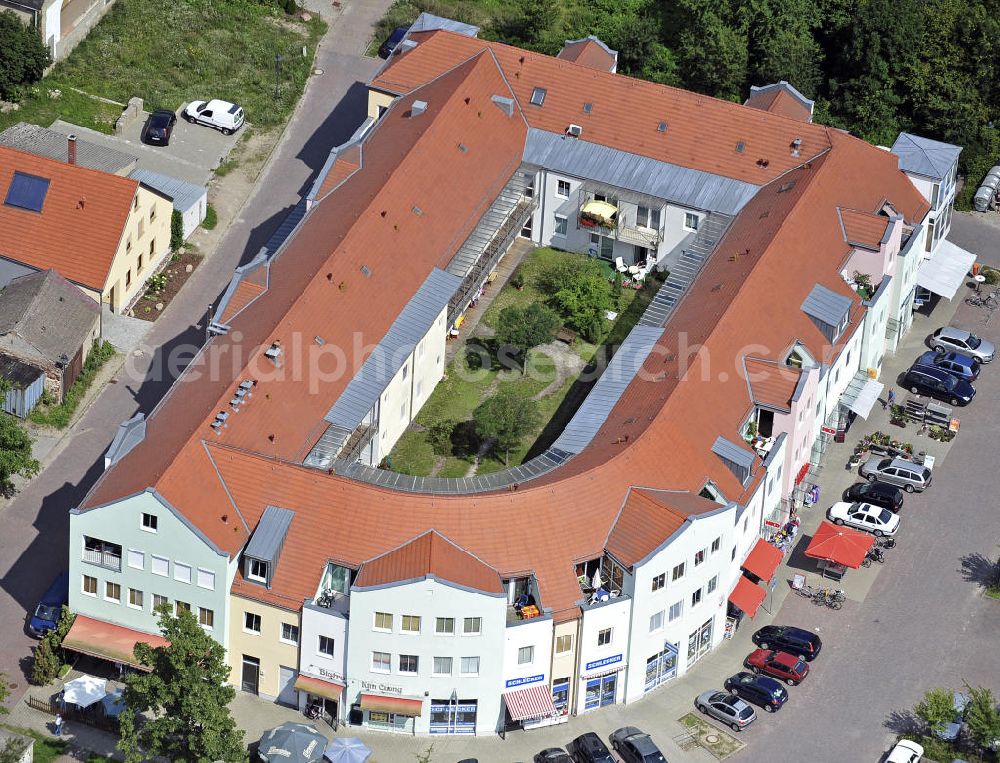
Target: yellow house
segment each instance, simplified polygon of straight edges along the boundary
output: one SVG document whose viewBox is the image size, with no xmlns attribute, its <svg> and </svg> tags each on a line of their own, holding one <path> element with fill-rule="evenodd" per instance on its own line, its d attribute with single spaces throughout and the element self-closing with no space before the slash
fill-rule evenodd
<svg viewBox="0 0 1000 763">
<path fill-rule="evenodd" d="M 0 146 L 0 256 L 11 264 L 3 271 L 14 276 L 51 268 L 114 312 L 121 312 L 143 293 L 145 282 L 169 254 L 172 202 L 168 197 L 133 179 L 75 165 L 75 150 L 70 149 L 67 163 Z"/>
<path fill-rule="evenodd" d="M 239 690 L 292 706 L 298 706 L 294 685 L 297 677 L 299 661 L 300 613 L 255 600 L 232 594 L 230 601 L 228 656 L 231 671 L 230 682 Z"/>
</svg>

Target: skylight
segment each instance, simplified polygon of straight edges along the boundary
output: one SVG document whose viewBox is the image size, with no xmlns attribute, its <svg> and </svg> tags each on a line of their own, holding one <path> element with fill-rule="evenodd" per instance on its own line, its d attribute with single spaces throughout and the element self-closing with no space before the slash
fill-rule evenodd
<svg viewBox="0 0 1000 763">
<path fill-rule="evenodd" d="M 547 90 L 537 87 L 533 89 L 530 101 L 531 104 L 537 106 L 542 106 L 544 102 Z"/>
<path fill-rule="evenodd" d="M 50 183 L 49 179 L 39 177 L 15 171 L 6 195 L 4 203 L 6 205 L 41 213 L 47 191 Z"/>
</svg>

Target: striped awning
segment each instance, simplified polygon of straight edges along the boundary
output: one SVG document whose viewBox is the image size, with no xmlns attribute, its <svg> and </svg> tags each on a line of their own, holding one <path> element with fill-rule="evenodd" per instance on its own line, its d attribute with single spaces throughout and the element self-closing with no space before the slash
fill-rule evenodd
<svg viewBox="0 0 1000 763">
<path fill-rule="evenodd" d="M 395 696 L 390 696 L 362 693 L 360 702 L 362 710 L 390 713 L 398 715 L 413 716 L 421 716 L 423 701 L 419 699 L 414 699 Z"/>
<path fill-rule="evenodd" d="M 536 685 L 504 693 L 504 700 L 512 719 L 520 721 L 557 715 L 557 712 L 552 699 L 551 690 L 547 683 Z"/>
<path fill-rule="evenodd" d="M 294 688 L 300 691 L 305 691 L 310 694 L 334 700 L 340 700 L 345 684 L 334 681 L 325 680 L 300 674 L 295 681 Z"/>
</svg>

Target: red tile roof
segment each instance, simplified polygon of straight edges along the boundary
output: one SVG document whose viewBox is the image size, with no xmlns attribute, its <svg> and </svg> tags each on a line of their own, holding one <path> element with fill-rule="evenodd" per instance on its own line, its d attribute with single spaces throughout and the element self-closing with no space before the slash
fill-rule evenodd
<svg viewBox="0 0 1000 763">
<path fill-rule="evenodd" d="M 354 146 L 339 155 L 323 180 L 316 194 L 316 200 L 321 199 L 361 167 L 361 154 L 359 146 Z"/>
<path fill-rule="evenodd" d="M 242 280 L 237 286 L 226 305 L 226 309 L 217 317 L 217 321 L 223 324 L 227 324 L 239 313 L 265 291 L 265 285 L 248 280 Z"/>
<path fill-rule="evenodd" d="M 489 593 L 502 594 L 504 589 L 497 571 L 432 529 L 401 546 L 364 563 L 354 582 L 355 587 L 364 588 L 419 580 L 431 577 L 438 580 Z"/>
<path fill-rule="evenodd" d="M 606 548 L 619 561 L 627 567 L 632 567 L 653 552 L 686 523 L 691 516 L 721 509 L 718 503 L 691 493 L 637 488 L 630 490 L 623 506 L 608 536 Z"/>
<path fill-rule="evenodd" d="M 844 240 L 849 244 L 876 251 L 880 249 L 883 238 L 890 223 L 889 218 L 882 214 L 850 209 L 842 209 L 840 212 L 843 229 Z"/>
<path fill-rule="evenodd" d="M 784 89 L 776 88 L 772 90 L 760 90 L 755 92 L 746 100 L 745 105 L 750 107 L 809 123 L 812 117 L 812 110 L 807 106 Z"/>
<path fill-rule="evenodd" d="M 39 269 L 53 269 L 72 282 L 99 291 L 103 290 L 139 185 L 136 180 L 49 159 L 0 145 L 0 200 L 5 198 L 15 171 L 50 180 L 40 213 L 0 203 L 0 256 Z"/>
<path fill-rule="evenodd" d="M 676 494 L 658 510 L 655 490 L 634 491 L 628 514 L 615 526 L 631 486 L 640 485 L 697 493 L 710 478 L 728 500 L 743 501 L 761 479 L 760 467 L 744 486 L 710 450 L 719 434 L 736 441 L 751 402 L 742 367 L 748 341 L 761 358 L 776 360 L 797 340 L 824 363 L 834 359 L 865 310 L 837 272 L 850 248 L 843 239 L 838 207 L 878 210 L 888 201 L 909 221 L 921 220 L 928 204 L 898 168 L 895 157 L 839 131 L 816 127 L 829 150 L 763 187 L 743 209 L 672 316 L 658 345 L 587 448 L 558 469 L 509 491 L 468 495 L 402 493 L 299 465 L 318 433 L 322 416 L 346 384 L 346 377 L 313 388 L 290 373 L 265 381 L 260 351 L 276 338 L 287 340 L 286 366 L 294 360 L 290 336 L 319 334 L 346 349 L 355 330 L 369 343 L 379 338 L 430 268 L 448 260 L 518 164 L 525 135 L 523 121 L 504 118 L 490 99 L 503 82 L 488 50 L 389 110 L 366 143 L 364 168 L 310 212 L 300 230 L 271 269 L 271 288 L 237 319 L 230 334 L 216 338 L 148 420 L 146 440 L 103 476 L 82 505 L 90 508 L 152 486 L 222 549 L 236 554 L 268 504 L 293 509 L 310 520 L 291 524 L 270 591 L 235 580 L 233 592 L 295 608 L 313 594 L 327 560 L 355 568 L 433 528 L 504 577 L 535 573 L 542 605 L 555 611 L 557 620 L 574 617 L 580 593 L 573 563 L 601 556 L 615 527 L 614 547 L 633 558 L 655 539 L 633 538 L 632 510 L 650 512 L 661 522 L 656 534 L 669 532 Z M 833 347 L 799 307 L 817 282 L 854 300 L 848 330 Z M 240 378 L 261 377 L 252 400 L 218 437 L 207 427 Z M 194 373 L 230 357 L 250 357 L 245 367 L 220 379 L 194 380 Z M 723 128 L 729 114 L 752 111 L 732 104 L 711 113 Z M 428 101 L 428 113 L 409 119 L 408 102 L 417 97 Z M 600 75 L 562 61 L 581 77 L 576 93 Z M 783 125 L 785 120 L 757 111 L 761 124 Z M 454 148 L 459 140 L 470 144 L 470 163 Z M 621 77 L 622 99 L 638 84 Z M 371 269 L 370 279 L 359 273 L 362 263 Z"/>
<path fill-rule="evenodd" d="M 556 57 L 563 60 L 571 61 L 583 66 L 605 72 L 610 72 L 615 69 L 617 62 L 617 57 L 596 38 L 590 37 L 577 40 L 567 41 Z"/>
<path fill-rule="evenodd" d="M 751 398 L 755 403 L 786 411 L 790 410 L 792 397 L 799 382 L 801 371 L 778 361 L 747 357 L 745 360 L 746 378 L 751 390 Z"/>
<path fill-rule="evenodd" d="M 493 51 L 531 126 L 562 135 L 572 122 L 584 128 L 580 139 L 673 164 L 757 184 L 765 183 L 829 148 L 826 128 L 679 89 L 596 70 L 568 61 L 476 38 L 440 30 L 410 34 L 417 47 L 392 57 L 371 86 L 393 94 L 404 94 L 481 51 Z M 543 87 L 547 90 L 543 106 L 529 105 L 533 88 Z M 797 138 L 802 140 L 797 156 L 792 155 L 791 143 Z M 584 102 L 593 104 L 590 114 L 583 112 Z M 661 121 L 668 123 L 665 133 L 657 130 Z"/>
</svg>

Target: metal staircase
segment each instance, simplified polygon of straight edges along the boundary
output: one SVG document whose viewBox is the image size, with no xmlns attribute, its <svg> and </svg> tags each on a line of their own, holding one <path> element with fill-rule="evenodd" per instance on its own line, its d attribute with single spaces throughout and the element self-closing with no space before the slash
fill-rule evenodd
<svg viewBox="0 0 1000 763">
<path fill-rule="evenodd" d="M 522 228 L 537 205 L 537 200 L 529 190 L 532 177 L 519 169 L 502 190 L 486 212 L 472 233 L 455 254 L 446 270 L 463 279 L 461 285 L 449 303 L 448 320 L 450 325 L 475 293 L 484 277 L 489 274 Z"/>
<path fill-rule="evenodd" d="M 714 212 L 707 215 L 703 220 L 696 235 L 689 245 L 684 248 L 678 261 L 671 269 L 669 275 L 646 310 L 638 325 L 657 327 L 664 326 L 676 305 L 695 279 L 710 254 L 721 239 L 732 220 L 732 216 Z"/>
</svg>

